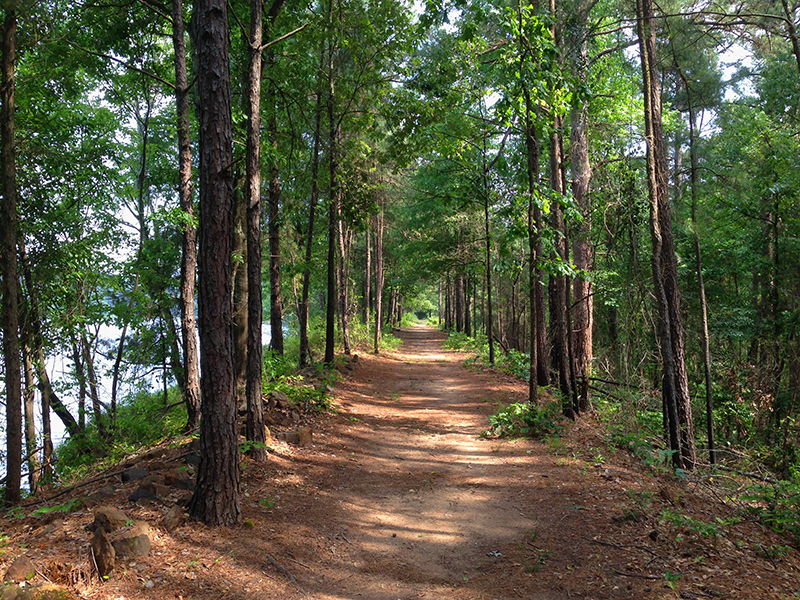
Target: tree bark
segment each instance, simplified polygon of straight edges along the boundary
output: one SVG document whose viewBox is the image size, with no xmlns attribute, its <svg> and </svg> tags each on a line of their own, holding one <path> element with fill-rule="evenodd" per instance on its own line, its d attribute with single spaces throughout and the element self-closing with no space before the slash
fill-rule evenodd
<svg viewBox="0 0 800 600">
<path fill-rule="evenodd" d="M 250 0 L 250 29 L 248 43 L 249 62 L 248 67 L 246 112 L 247 116 L 246 163 L 246 178 L 245 193 L 247 205 L 246 226 L 248 293 L 248 315 L 246 385 L 246 404 L 247 408 L 246 439 L 254 443 L 249 450 L 250 457 L 261 462 L 267 458 L 265 425 L 262 398 L 262 285 L 261 266 L 262 262 L 261 239 L 261 191 L 260 152 L 262 59 L 263 13 L 261 0 Z"/>
<path fill-rule="evenodd" d="M 661 105 L 656 56 L 656 38 L 652 0 L 637 0 L 637 17 L 644 88 L 645 112 L 645 130 L 647 145 L 648 190 L 650 202 L 650 225 L 653 247 L 651 261 L 655 291 L 659 312 L 658 328 L 663 371 L 662 382 L 662 398 L 673 458 L 675 468 L 692 468 L 696 461 L 696 452 L 685 362 L 685 354 L 680 312 L 680 295 L 677 283 L 677 267 L 672 232 L 672 226 L 667 187 L 667 167 L 662 128 Z"/>
<path fill-rule="evenodd" d="M 384 278 L 384 265 L 383 244 L 384 220 L 383 203 L 379 198 L 378 205 L 378 211 L 374 218 L 375 237 L 375 307 L 374 311 L 375 319 L 373 352 L 378 355 L 380 348 L 380 342 L 382 331 L 382 313 Z"/>
<path fill-rule="evenodd" d="M 271 333 L 270 348 L 276 355 L 284 355 L 284 343 L 282 323 L 281 273 L 280 269 L 281 259 L 280 234 L 280 198 L 281 194 L 277 158 L 274 159 L 270 167 L 270 178 L 268 195 L 269 213 L 268 231 L 270 255 L 269 260 L 270 288 L 270 329 Z M 277 96 L 276 84 L 270 79 L 267 94 L 269 105 L 269 116 L 267 129 L 274 158 L 277 154 L 278 146 L 277 108 L 276 104 Z M 274 64 L 274 54 L 271 47 L 268 51 L 267 67 L 271 68 Z"/>
<path fill-rule="evenodd" d="M 2 246 L 2 292 L 3 337 L 6 395 L 6 476 L 5 505 L 16 505 L 20 500 L 21 492 L 22 438 L 22 390 L 19 331 L 19 280 L 17 270 L 17 201 L 15 135 L 15 63 L 17 20 L 15 8 L 6 8 L 3 27 L 2 56 L 2 106 L 0 110 L 0 130 L 2 149 L 0 153 L 3 199 L 0 217 L 0 242 Z"/>
<path fill-rule="evenodd" d="M 23 333 L 22 347 L 23 351 L 24 377 L 25 385 L 23 390 L 24 410 L 25 446 L 28 459 L 28 483 L 31 494 L 35 494 L 38 487 L 41 466 L 36 452 L 37 446 L 35 419 L 35 387 L 32 361 L 29 347 Z"/>
<path fill-rule="evenodd" d="M 197 235 L 192 188 L 192 162 L 191 133 L 189 119 L 189 93 L 184 16 L 182 0 L 172 0 L 173 41 L 176 84 L 175 86 L 178 142 L 179 204 L 185 216 L 182 228 L 181 242 L 182 246 L 180 281 L 181 337 L 183 356 L 184 387 L 181 391 L 187 408 L 187 431 L 194 430 L 199 423 L 201 398 L 196 319 L 195 314 L 195 286 L 197 255 Z"/>
<path fill-rule="evenodd" d="M 324 47 L 320 52 L 320 72 L 317 87 L 315 114 L 314 140 L 311 161 L 311 190 L 309 202 L 309 210 L 308 229 L 306 237 L 305 258 L 305 266 L 303 276 L 302 298 L 299 313 L 300 337 L 299 368 L 305 367 L 309 363 L 310 352 L 308 335 L 309 297 L 315 216 L 319 193 L 318 180 L 320 153 L 322 114 L 322 103 L 324 52 Z"/>
<path fill-rule="evenodd" d="M 328 43 L 328 62 L 327 66 L 328 84 L 327 113 L 328 118 L 329 166 L 328 237 L 327 270 L 326 323 L 326 343 L 324 361 L 328 367 L 332 367 L 334 362 L 335 344 L 336 304 L 337 300 L 336 277 L 336 240 L 338 228 L 339 201 L 338 162 L 338 130 L 335 113 L 334 44 L 332 36 Z M 333 28 L 332 17 L 332 0 L 328 0 L 327 17 L 328 27 L 331 32 Z"/>
<path fill-rule="evenodd" d="M 199 318 L 201 343 L 201 377 L 202 417 L 200 431 L 200 450 L 201 456 L 196 485 L 189 509 L 192 516 L 210 525 L 234 524 L 240 517 L 240 474 L 237 423 L 237 407 L 234 383 L 231 291 L 231 241 L 233 198 L 232 163 L 232 125 L 228 35 L 227 3 L 223 0 L 197 0 L 194 12 L 197 34 L 200 162 L 200 191 Z"/>
</svg>

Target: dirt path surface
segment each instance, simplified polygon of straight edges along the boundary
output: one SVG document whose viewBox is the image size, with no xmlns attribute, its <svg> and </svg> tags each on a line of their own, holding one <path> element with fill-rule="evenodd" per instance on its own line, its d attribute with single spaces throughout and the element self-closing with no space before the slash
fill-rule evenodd
<svg viewBox="0 0 800 600">
<path fill-rule="evenodd" d="M 443 334 L 432 329 L 416 328 L 401 332 L 402 349 L 379 356 L 362 355 L 353 370 L 345 370 L 333 393 L 339 412 L 316 418 L 313 444 L 303 447 L 276 441 L 268 463 L 245 461 L 242 482 L 242 520 L 236 527 L 212 528 L 191 522 L 169 533 L 159 524 L 171 503 L 128 503 L 133 484 L 122 484 L 107 501 L 152 527 L 152 550 L 148 556 L 122 561 L 104 583 L 92 575 L 86 527 L 93 519 L 92 508 L 54 519 L 56 513 L 5 521 L 5 565 L 22 552 L 34 560 L 40 574 L 94 599 L 262 600 L 311 598 L 322 600 L 408 600 L 418 598 L 452 600 L 672 599 L 676 598 L 785 599 L 800 597 L 800 560 L 788 542 L 736 513 L 699 480 L 680 485 L 672 476 L 607 445 L 602 429 L 589 418 L 568 425 L 562 436 L 545 441 L 484 439 L 480 435 L 499 406 L 526 399 L 526 384 L 501 374 L 463 367 L 464 354 L 442 351 Z M 166 448 L 149 466 L 180 458 L 182 450 Z"/>
</svg>

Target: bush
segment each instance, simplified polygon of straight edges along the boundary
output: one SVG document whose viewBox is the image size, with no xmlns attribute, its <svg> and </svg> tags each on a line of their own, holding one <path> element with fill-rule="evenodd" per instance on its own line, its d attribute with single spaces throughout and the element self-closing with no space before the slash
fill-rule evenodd
<svg viewBox="0 0 800 600">
<path fill-rule="evenodd" d="M 528 403 L 515 403 L 502 408 L 496 413 L 488 418 L 492 426 L 481 435 L 487 436 L 509 437 L 518 436 L 524 436 L 536 438 L 559 434 L 563 428 L 563 419 L 560 402 L 550 402 L 541 406 Z"/>
</svg>

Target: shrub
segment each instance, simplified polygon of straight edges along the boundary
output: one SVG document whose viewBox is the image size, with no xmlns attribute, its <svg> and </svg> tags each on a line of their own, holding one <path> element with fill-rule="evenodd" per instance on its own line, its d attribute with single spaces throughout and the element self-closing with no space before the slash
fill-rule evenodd
<svg viewBox="0 0 800 600">
<path fill-rule="evenodd" d="M 486 436 L 497 436 L 501 437 L 522 436 L 537 438 L 558 434 L 563 430 L 563 417 L 561 411 L 561 405 L 557 402 L 550 402 L 543 405 L 535 405 L 528 403 L 515 403 L 502 408 L 489 418 L 491 427 L 482 434 Z"/>
</svg>

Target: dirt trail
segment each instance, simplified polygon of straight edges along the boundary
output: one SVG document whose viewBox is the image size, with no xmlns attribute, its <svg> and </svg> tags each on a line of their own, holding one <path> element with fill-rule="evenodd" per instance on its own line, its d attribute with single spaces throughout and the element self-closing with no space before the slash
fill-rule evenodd
<svg viewBox="0 0 800 600">
<path fill-rule="evenodd" d="M 729 598 L 763 600 L 797 598 L 800 591 L 800 558 L 787 542 L 720 502 L 718 491 L 705 488 L 702 476 L 680 486 L 669 472 L 650 467 L 606 444 L 602 429 L 588 417 L 568 425 L 563 435 L 548 441 L 483 439 L 480 435 L 498 406 L 525 399 L 528 385 L 501 374 L 463 368 L 464 354 L 442 351 L 443 334 L 432 329 L 415 328 L 399 333 L 404 342 L 399 351 L 361 357 L 354 371 L 346 371 L 334 394 L 338 412 L 316 417 L 313 445 L 302 447 L 276 441 L 268 462 L 244 461 L 240 525 L 211 529 L 193 521 L 169 533 L 159 525 L 171 503 L 129 503 L 134 484 L 122 484 L 107 502 L 124 509 L 131 519 L 146 521 L 153 529 L 151 554 L 121 562 L 106 582 L 96 579 L 87 552 L 92 511 L 0 521 L 7 538 L 0 554 L 1 567 L 21 553 L 33 559 L 42 574 L 94 600 L 295 600 L 311 598 L 321 600 L 512 600 Z M 160 460 L 177 460 L 182 449 L 164 445 Z"/>
</svg>

